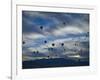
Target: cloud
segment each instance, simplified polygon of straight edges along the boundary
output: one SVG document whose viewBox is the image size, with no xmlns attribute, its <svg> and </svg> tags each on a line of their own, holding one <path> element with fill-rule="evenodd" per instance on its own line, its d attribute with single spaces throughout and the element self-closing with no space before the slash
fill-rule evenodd
<svg viewBox="0 0 100 80">
<path fill-rule="evenodd" d="M 68 26 L 61 28 L 61 27 L 56 30 L 53 30 L 52 33 L 53 35 L 57 36 L 70 34 L 74 34 L 83 33 L 85 31 L 83 29 L 73 26 Z"/>
<path fill-rule="evenodd" d="M 84 27 L 86 28 L 85 31 L 88 27 L 89 20 L 88 22 L 89 15 L 87 14 L 72 13 L 63 13 L 49 12 L 42 12 L 28 11 L 23 11 L 23 17 L 22 15 L 23 19 L 23 32 L 32 32 L 41 33 L 41 30 L 39 28 L 41 25 L 44 26 L 44 32 L 45 30 L 44 34 L 46 32 L 51 33 L 53 29 L 54 30 L 55 30 L 59 28 L 64 28 L 66 26 L 73 26 L 82 27 L 80 28 Z M 66 22 L 65 23 L 65 24 L 62 23 Z"/>
<path fill-rule="evenodd" d="M 41 34 L 33 33 L 29 33 L 31 34 L 23 34 L 23 38 L 26 39 L 28 39 L 33 40 L 41 38 L 45 38 L 45 36 Z"/>
<path fill-rule="evenodd" d="M 55 48 L 54 46 L 55 52 L 51 52 L 53 53 L 57 53 L 60 55 L 58 56 L 63 56 L 67 54 L 74 54 L 74 49 L 79 50 L 81 48 L 83 48 L 87 46 L 83 46 L 82 42 L 87 42 L 88 44 L 89 38 L 89 14 L 73 13 L 64 13 L 48 12 L 44 12 L 28 11 L 23 11 L 22 14 L 22 31 L 23 39 L 26 43 L 22 45 L 23 47 L 22 51 L 24 52 L 22 53 L 28 56 L 31 56 L 33 51 L 38 51 L 45 56 L 45 55 L 49 55 L 50 53 L 48 49 L 48 48 L 52 47 L 51 43 L 55 43 Z M 65 53 L 61 47 L 61 43 L 62 43 L 66 44 L 64 45 L 67 51 Z M 75 42 L 77 42 L 77 41 L 81 43 L 81 45 L 77 47 L 74 46 Z M 41 31 L 40 26 L 43 26 L 43 28 Z M 44 43 L 45 39 L 47 42 L 48 43 Z"/>
</svg>

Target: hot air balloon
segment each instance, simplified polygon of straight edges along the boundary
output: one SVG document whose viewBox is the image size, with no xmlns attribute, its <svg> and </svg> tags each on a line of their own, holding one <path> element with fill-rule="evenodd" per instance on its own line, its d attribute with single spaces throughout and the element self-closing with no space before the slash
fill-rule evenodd
<svg viewBox="0 0 100 80">
<path fill-rule="evenodd" d="M 39 51 L 36 52 L 39 53 Z"/>
<path fill-rule="evenodd" d="M 25 44 L 25 41 L 21 42 L 24 44 Z"/>
<path fill-rule="evenodd" d="M 43 26 L 40 26 L 40 29 L 43 30 Z"/>
<path fill-rule="evenodd" d="M 67 23 L 63 22 L 63 26 L 64 25 Z"/>
<path fill-rule="evenodd" d="M 32 52 L 35 53 L 35 51 Z"/>
<path fill-rule="evenodd" d="M 61 46 L 64 46 L 64 43 L 61 43 Z"/>
<path fill-rule="evenodd" d="M 45 43 L 47 43 L 46 39 L 44 42 Z"/>
<path fill-rule="evenodd" d="M 64 51 L 65 51 L 64 44 L 65 43 L 61 43 L 61 47 L 62 46 Z"/>
<path fill-rule="evenodd" d="M 52 42 L 52 46 L 55 46 L 54 42 L 53 44 Z"/>
</svg>

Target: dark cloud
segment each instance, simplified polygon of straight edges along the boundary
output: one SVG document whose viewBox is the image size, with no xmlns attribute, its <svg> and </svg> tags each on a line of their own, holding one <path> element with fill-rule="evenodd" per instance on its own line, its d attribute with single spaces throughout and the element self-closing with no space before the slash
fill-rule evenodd
<svg viewBox="0 0 100 80">
<path fill-rule="evenodd" d="M 58 42 L 62 41 L 66 42 L 67 40 L 68 39 L 72 41 L 73 43 L 76 39 L 76 41 L 84 41 L 82 38 L 82 37 L 86 39 L 85 41 L 89 44 L 88 40 L 89 36 L 89 14 L 81 13 L 62 13 L 58 12 L 60 13 L 54 12 L 45 12 L 29 11 L 23 11 L 22 14 L 22 28 L 23 40 L 25 40 L 26 44 L 23 45 L 23 53 L 24 53 L 29 56 L 36 56 L 36 55 L 32 55 L 32 50 L 30 50 L 30 48 L 37 49 L 39 48 L 41 52 L 42 51 L 44 50 L 44 53 L 42 54 L 38 54 L 37 56 L 44 56 L 48 53 L 49 55 L 49 51 L 48 48 L 44 48 L 43 46 L 47 45 L 43 42 L 46 40 L 47 40 L 47 44 L 50 45 L 54 42 L 58 40 Z M 57 53 L 61 56 L 63 56 L 66 54 L 60 54 L 64 52 L 61 47 L 56 47 L 53 53 Z M 72 51 L 74 51 L 73 47 L 74 46 L 68 43 L 66 43 L 65 46 L 67 46 L 68 44 L 69 49 L 67 48 L 66 48 L 68 52 L 65 53 L 72 53 Z M 81 46 L 79 47 L 81 48 L 85 48 L 83 47 L 89 48 L 85 46 L 87 45 L 83 45 Z M 41 25 L 43 28 L 42 30 L 40 27 Z M 78 47 L 77 47 L 78 49 L 80 48 Z M 71 47 L 73 49 L 70 49 Z M 83 44 L 82 42 L 81 44 Z M 42 35 L 39 35 L 40 34 Z M 31 37 L 28 37 L 29 36 Z M 45 50 L 46 49 L 46 52 Z M 29 55 L 28 54 L 29 52 Z"/>
<path fill-rule="evenodd" d="M 31 32 L 41 33 L 41 30 L 38 28 L 42 25 L 45 29 L 45 31 L 50 32 L 52 32 L 52 30 L 57 29 L 60 27 L 62 27 L 62 28 L 66 26 L 70 26 L 68 25 L 72 26 L 74 25 L 75 27 L 75 25 L 79 27 L 83 27 L 84 25 L 82 23 L 86 24 L 87 26 L 89 22 L 89 14 L 85 14 L 73 13 L 58 13 L 54 12 L 56 13 L 52 12 L 53 13 L 49 12 L 37 12 L 37 13 L 33 11 L 28 11 L 30 12 L 26 11 L 24 11 L 23 10 L 22 15 L 23 19 L 22 17 L 23 31 L 25 33 L 33 33 Z M 31 14 L 28 14 L 29 13 Z"/>
</svg>

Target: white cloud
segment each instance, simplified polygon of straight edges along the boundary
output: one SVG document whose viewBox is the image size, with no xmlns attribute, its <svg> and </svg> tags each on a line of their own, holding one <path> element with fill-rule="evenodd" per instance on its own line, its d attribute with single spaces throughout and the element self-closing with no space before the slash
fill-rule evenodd
<svg viewBox="0 0 100 80">
<path fill-rule="evenodd" d="M 55 30 L 53 30 L 52 34 L 56 36 L 65 35 L 66 34 L 73 33 L 71 34 L 83 33 L 85 31 L 80 28 L 75 26 L 67 26 L 65 27 L 61 28 L 63 27 L 61 27 Z"/>
<path fill-rule="evenodd" d="M 45 36 L 41 34 L 33 33 L 29 33 L 31 34 L 23 34 L 23 38 L 26 39 L 24 38 L 28 39 L 32 39 L 35 40 L 33 39 L 45 38 Z"/>
</svg>

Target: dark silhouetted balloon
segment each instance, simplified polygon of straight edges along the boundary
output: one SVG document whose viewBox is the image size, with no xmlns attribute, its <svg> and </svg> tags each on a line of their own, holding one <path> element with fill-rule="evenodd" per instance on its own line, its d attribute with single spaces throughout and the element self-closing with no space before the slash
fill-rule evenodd
<svg viewBox="0 0 100 80">
<path fill-rule="evenodd" d="M 40 26 L 40 29 L 43 30 L 43 26 Z"/>
<path fill-rule="evenodd" d="M 25 41 L 21 42 L 24 44 L 25 44 Z"/>
<path fill-rule="evenodd" d="M 54 42 L 53 44 L 52 42 L 52 46 L 55 46 Z"/>
<path fill-rule="evenodd" d="M 49 58 L 51 56 L 46 56 Z"/>
<path fill-rule="evenodd" d="M 35 53 L 35 51 L 32 52 Z"/>
<path fill-rule="evenodd" d="M 39 53 L 39 51 L 36 52 Z"/>
<path fill-rule="evenodd" d="M 67 23 L 63 22 L 64 25 Z"/>
<path fill-rule="evenodd" d="M 64 43 L 61 43 L 61 46 L 64 46 Z"/>
<path fill-rule="evenodd" d="M 46 39 L 44 42 L 45 43 L 47 43 Z"/>
</svg>

